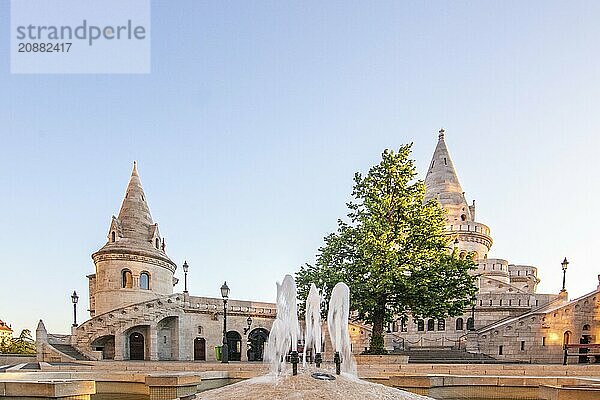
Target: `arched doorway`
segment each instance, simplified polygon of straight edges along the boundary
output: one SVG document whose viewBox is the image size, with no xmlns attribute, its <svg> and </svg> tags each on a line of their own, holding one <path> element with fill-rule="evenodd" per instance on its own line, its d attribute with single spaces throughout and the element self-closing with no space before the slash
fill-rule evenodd
<svg viewBox="0 0 600 400">
<path fill-rule="evenodd" d="M 262 328 L 256 328 L 249 333 L 248 340 L 248 348 L 247 353 L 248 361 L 263 361 L 263 357 L 264 345 L 268 339 L 269 333 L 266 329 Z"/>
<path fill-rule="evenodd" d="M 205 361 L 206 359 L 206 342 L 204 338 L 196 338 L 194 341 L 194 360 L 199 361 Z"/>
<path fill-rule="evenodd" d="M 132 332 L 129 337 L 129 350 L 130 360 L 144 360 L 144 337 L 141 333 L 137 332 Z"/>
<path fill-rule="evenodd" d="M 228 347 L 228 356 L 229 361 L 241 361 L 241 335 L 236 331 L 228 331 L 226 335 Z"/>
</svg>

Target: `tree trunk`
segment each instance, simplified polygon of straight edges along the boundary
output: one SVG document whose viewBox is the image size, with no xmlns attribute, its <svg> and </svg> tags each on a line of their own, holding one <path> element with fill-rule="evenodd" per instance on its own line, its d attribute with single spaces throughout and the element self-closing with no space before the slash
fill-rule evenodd
<svg viewBox="0 0 600 400">
<path fill-rule="evenodd" d="M 369 354 L 385 354 L 387 353 L 384 347 L 383 329 L 384 325 L 385 315 L 385 310 L 384 306 L 374 311 L 373 326 L 372 333 L 370 341 L 370 347 Z M 379 304 L 385 304 L 384 302 Z"/>
</svg>

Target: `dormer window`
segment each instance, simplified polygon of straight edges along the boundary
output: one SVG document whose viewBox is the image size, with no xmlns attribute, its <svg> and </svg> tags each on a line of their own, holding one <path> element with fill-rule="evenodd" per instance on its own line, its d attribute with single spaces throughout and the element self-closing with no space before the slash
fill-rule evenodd
<svg viewBox="0 0 600 400">
<path fill-rule="evenodd" d="M 116 240 L 116 235 L 115 231 L 112 231 L 111 234 L 111 242 L 113 242 L 113 244 Z"/>
</svg>

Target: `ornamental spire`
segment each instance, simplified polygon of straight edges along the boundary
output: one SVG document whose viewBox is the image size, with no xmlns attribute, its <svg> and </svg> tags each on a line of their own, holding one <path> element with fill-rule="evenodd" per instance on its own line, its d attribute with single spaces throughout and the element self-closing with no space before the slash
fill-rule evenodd
<svg viewBox="0 0 600 400">
<path fill-rule="evenodd" d="M 118 217 L 121 224 L 124 237 L 146 241 L 149 239 L 150 226 L 154 225 L 146 199 L 141 183 L 137 168 L 137 163 L 134 161 L 132 173 Z"/>
<path fill-rule="evenodd" d="M 448 212 L 447 217 L 448 221 L 469 221 L 473 220 L 455 169 L 447 147 L 445 141 L 445 131 L 443 128 L 439 130 L 438 141 L 425 180 L 426 192 L 425 201 L 436 198 L 440 203 Z"/>
</svg>

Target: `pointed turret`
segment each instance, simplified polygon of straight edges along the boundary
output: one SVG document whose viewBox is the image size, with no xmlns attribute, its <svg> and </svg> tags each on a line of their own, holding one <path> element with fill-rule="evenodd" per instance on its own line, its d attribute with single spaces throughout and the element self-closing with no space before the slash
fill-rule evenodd
<svg viewBox="0 0 600 400">
<path fill-rule="evenodd" d="M 154 225 L 141 183 L 137 168 L 137 164 L 134 160 L 134 164 L 130 180 L 126 190 L 125 197 L 121 206 L 118 217 L 121 227 L 123 236 L 131 239 L 146 240 L 151 240 L 151 227 Z"/>
<path fill-rule="evenodd" d="M 159 232 L 158 225 L 153 221 L 141 183 L 137 168 L 135 161 L 118 217 L 112 217 L 108 235 L 108 241 L 102 248 L 92 255 L 96 268 L 96 274 L 88 276 L 90 280 L 90 314 L 95 316 L 128 304 L 138 303 L 149 299 L 172 294 L 175 281 L 173 275 L 177 267 L 165 252 L 165 243 Z"/>
<path fill-rule="evenodd" d="M 470 208 L 466 200 L 447 147 L 445 141 L 445 130 L 442 128 L 439 132 L 438 141 L 425 180 L 426 191 L 425 200 L 436 198 L 447 211 L 447 218 L 449 222 L 454 221 L 473 221 Z"/>
</svg>

